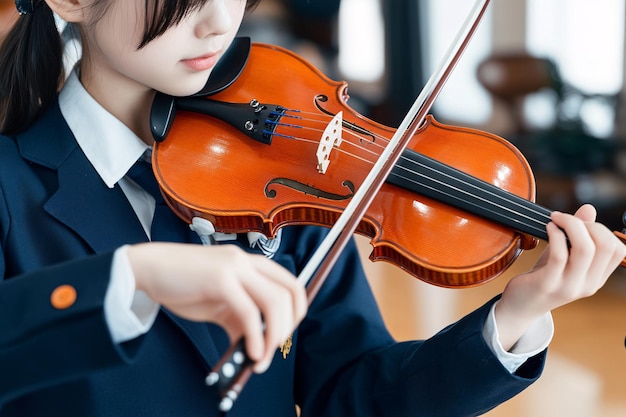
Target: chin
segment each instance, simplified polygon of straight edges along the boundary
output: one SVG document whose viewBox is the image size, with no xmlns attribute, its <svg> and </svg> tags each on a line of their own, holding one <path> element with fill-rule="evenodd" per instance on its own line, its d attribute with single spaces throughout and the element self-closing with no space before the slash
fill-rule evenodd
<svg viewBox="0 0 626 417">
<path fill-rule="evenodd" d="M 207 72 L 195 74 L 190 77 L 186 77 L 177 81 L 172 86 L 167 93 L 173 96 L 179 96 L 179 97 L 192 95 L 202 90 L 207 82 L 211 72 L 207 70 Z"/>
<path fill-rule="evenodd" d="M 181 97 L 189 96 L 194 94 L 201 90 L 205 86 L 203 85 L 187 88 L 183 88 L 177 87 L 173 88 L 157 89 L 159 91 L 170 96 Z"/>
</svg>

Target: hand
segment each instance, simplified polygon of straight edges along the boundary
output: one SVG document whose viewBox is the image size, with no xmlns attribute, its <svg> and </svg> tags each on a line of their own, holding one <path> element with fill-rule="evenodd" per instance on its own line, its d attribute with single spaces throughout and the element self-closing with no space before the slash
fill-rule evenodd
<svg viewBox="0 0 626 417">
<path fill-rule="evenodd" d="M 495 310 L 495 316 L 501 343 L 505 350 L 509 350 L 536 319 L 548 312 L 578 299 L 593 295 L 603 286 L 608 278 L 626 256 L 626 248 L 614 234 L 604 226 L 595 222 L 596 212 L 592 205 L 583 205 L 574 216 L 559 212 L 552 213 L 550 222 L 547 226 L 549 244 L 532 270 L 513 278 L 507 285 Z M 568 249 L 568 238 L 570 245 Z"/>
<path fill-rule="evenodd" d="M 129 248 L 128 254 L 135 277 L 137 289 L 144 291 L 154 300 L 178 315 L 190 320 L 216 323 L 223 327 L 232 341 L 245 337 L 247 354 L 256 364 L 254 370 L 262 373 L 270 364 L 276 348 L 283 343 L 306 314 L 307 298 L 304 288 L 291 273 L 278 264 L 260 255 L 249 254 L 233 245 L 210 246 L 162 243 L 137 244 Z"/>
</svg>

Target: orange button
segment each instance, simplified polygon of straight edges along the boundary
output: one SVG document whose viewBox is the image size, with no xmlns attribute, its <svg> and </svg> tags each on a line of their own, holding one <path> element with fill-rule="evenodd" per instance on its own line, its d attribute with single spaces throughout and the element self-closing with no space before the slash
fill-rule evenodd
<svg viewBox="0 0 626 417">
<path fill-rule="evenodd" d="M 75 302 L 77 297 L 77 293 L 74 287 L 70 285 L 61 285 L 54 290 L 51 295 L 50 300 L 53 307 L 57 309 L 66 309 L 72 306 Z"/>
</svg>

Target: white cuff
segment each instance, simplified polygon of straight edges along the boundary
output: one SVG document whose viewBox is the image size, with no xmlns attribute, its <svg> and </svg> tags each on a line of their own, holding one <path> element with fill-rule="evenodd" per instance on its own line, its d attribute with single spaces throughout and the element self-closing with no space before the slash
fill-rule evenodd
<svg viewBox="0 0 626 417">
<path fill-rule="evenodd" d="M 535 321 L 521 337 L 511 350 L 510 352 L 504 350 L 499 340 L 499 335 L 495 318 L 495 309 L 497 302 L 492 306 L 488 317 L 483 328 L 483 335 L 488 345 L 496 356 L 507 370 L 512 373 L 516 371 L 527 359 L 538 354 L 547 348 L 553 337 L 554 331 L 554 325 L 551 314 L 547 313 Z"/>
<path fill-rule="evenodd" d="M 111 269 L 111 278 L 104 302 L 104 313 L 113 341 L 119 343 L 133 339 L 147 332 L 155 321 L 160 305 L 151 299 L 142 291 L 136 291 L 134 275 L 127 256 L 127 246 L 123 246 L 114 253 Z"/>
</svg>

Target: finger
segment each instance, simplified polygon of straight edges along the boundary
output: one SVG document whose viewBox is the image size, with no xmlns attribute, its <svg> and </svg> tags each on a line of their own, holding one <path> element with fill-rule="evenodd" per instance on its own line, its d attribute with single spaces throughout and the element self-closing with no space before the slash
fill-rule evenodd
<svg viewBox="0 0 626 417">
<path fill-rule="evenodd" d="M 244 287 L 238 277 L 229 277 L 225 280 L 229 283 L 225 290 L 224 301 L 229 307 L 232 314 L 230 315 L 228 329 L 229 336 L 237 334 L 240 328 L 245 340 L 246 350 L 251 360 L 256 361 L 260 360 L 263 356 L 265 351 L 264 332 L 264 327 L 261 316 L 261 312 L 254 299 L 249 293 L 248 289 Z"/>
<path fill-rule="evenodd" d="M 308 308 L 308 301 L 305 289 L 290 272 L 274 262 L 261 256 L 258 266 L 260 272 L 265 275 L 266 279 L 276 285 L 272 295 L 279 300 L 284 300 L 285 304 L 279 303 L 275 300 L 271 301 L 272 309 L 264 309 L 266 328 L 266 352 L 264 356 L 255 366 L 254 371 L 261 374 L 270 366 L 276 348 L 282 345 L 305 316 Z"/>
<path fill-rule="evenodd" d="M 549 242 L 546 262 L 545 264 L 547 276 L 560 276 L 566 265 L 568 260 L 569 254 L 568 242 L 566 234 L 562 229 L 553 222 L 550 222 L 546 227 Z"/>
<path fill-rule="evenodd" d="M 621 240 L 617 239 L 617 247 L 614 253 L 610 263 L 605 271 L 606 275 L 611 275 L 615 270 L 616 268 L 620 267 L 622 263 L 626 258 L 626 247 Z"/>
<path fill-rule="evenodd" d="M 616 259 L 621 243 L 605 226 L 594 222 L 584 222 L 583 218 L 591 219 L 595 218 L 595 210 L 591 205 L 587 205 L 578 210 L 575 217 L 560 213 L 554 213 L 553 218 L 556 224 L 564 230 L 570 244 L 569 257 L 564 272 L 565 281 L 562 290 L 567 297 L 576 298 L 592 295 L 603 285 L 610 274 L 617 265 Z"/>
<path fill-rule="evenodd" d="M 265 294 L 264 298 L 258 302 L 263 313 L 265 328 L 265 348 L 264 355 L 259 359 L 255 371 L 260 372 L 266 370 L 274 356 L 276 350 L 286 339 L 293 330 L 294 326 L 294 321 L 291 298 L 289 292 L 277 285 L 268 285 L 267 289 L 271 291 L 271 294 Z"/>
<path fill-rule="evenodd" d="M 594 292 L 602 286 L 613 272 L 620 264 L 626 254 L 626 249 L 624 245 L 609 229 L 598 223 L 589 224 L 589 232 L 596 245 L 596 254 L 593 262 L 589 270 L 589 277 L 590 283 L 594 286 L 590 289 Z"/>
<path fill-rule="evenodd" d="M 579 218 L 585 222 L 595 222 L 596 220 L 597 212 L 595 208 L 595 207 L 590 204 L 584 204 L 576 211 L 575 215 L 578 219 Z"/>
<path fill-rule="evenodd" d="M 596 245 L 589 232 L 588 225 L 593 223 L 585 223 L 581 218 L 558 212 L 554 212 L 551 217 L 554 223 L 564 231 L 569 243 L 568 268 L 580 271 L 586 271 L 594 258 Z M 592 206 L 586 205 L 581 208 L 577 214 L 583 216 L 591 216 L 595 210 Z"/>
<path fill-rule="evenodd" d="M 305 288 L 303 286 L 290 271 L 275 262 L 268 259 L 260 255 L 258 267 L 260 273 L 264 274 L 267 278 L 272 280 L 286 289 L 290 292 L 293 303 L 293 316 L 295 319 L 295 324 L 299 323 L 304 317 L 308 308 L 308 302 Z"/>
<path fill-rule="evenodd" d="M 289 287 L 294 285 L 295 279 L 292 275 L 284 276 L 278 264 L 258 261 L 255 265 L 257 268 L 253 277 L 241 278 L 248 293 L 260 310 L 264 320 L 265 326 L 264 353 L 255 366 L 255 372 L 263 372 L 269 365 L 278 346 L 282 344 L 295 327 L 296 319 L 294 312 L 293 290 Z M 282 275 L 285 279 L 275 278 Z"/>
</svg>

